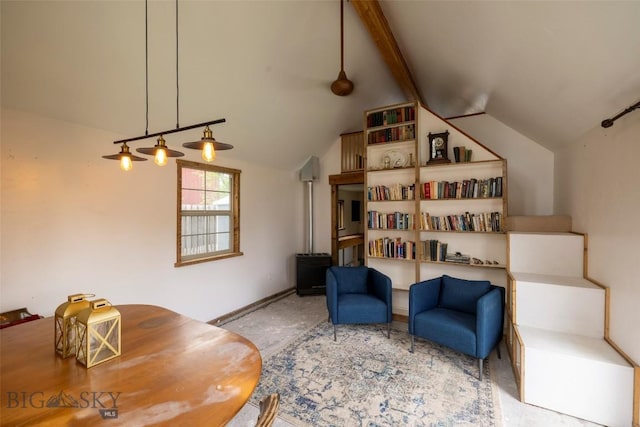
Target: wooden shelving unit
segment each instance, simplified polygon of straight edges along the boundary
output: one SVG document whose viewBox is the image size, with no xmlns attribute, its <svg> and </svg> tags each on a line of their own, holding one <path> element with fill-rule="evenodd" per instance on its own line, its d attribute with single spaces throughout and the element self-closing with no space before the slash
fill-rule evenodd
<svg viewBox="0 0 640 427">
<path fill-rule="evenodd" d="M 446 274 L 462 278 L 491 280 L 495 284 L 506 286 L 506 260 L 505 221 L 507 214 L 507 177 L 506 160 L 418 103 L 411 102 L 369 110 L 364 113 L 364 127 L 363 138 L 365 161 L 365 211 L 368 217 L 373 210 L 380 214 L 400 213 L 412 215 L 412 227 L 408 229 L 369 227 L 365 230 L 365 256 L 366 264 L 383 272 L 391 277 L 394 289 L 394 313 L 407 314 L 407 290 L 412 283 Z M 478 259 L 482 264 L 464 263 L 425 259 L 421 241 L 436 240 L 446 243 L 448 253 Z M 447 156 L 452 162 L 428 163 L 431 152 L 427 135 L 448 132 Z M 402 242 L 404 257 L 381 257 L 375 242 L 381 239 Z M 403 188 L 410 194 L 406 200 L 374 200 L 373 194 L 379 194 L 383 187 L 390 189 Z M 423 213 L 446 219 L 448 225 L 442 229 L 422 230 L 420 224 Z M 443 188 L 445 182 L 453 197 L 445 198 L 424 198 L 423 187 L 428 182 L 434 182 L 430 188 Z M 471 161 L 455 163 L 454 146 L 472 150 Z M 461 216 L 485 216 L 482 229 L 479 223 L 470 226 L 468 222 L 463 225 Z M 467 189 L 470 181 L 478 186 L 477 197 L 466 197 L 461 188 Z M 482 193 L 477 183 L 485 181 L 491 185 L 491 191 Z M 493 230 L 487 229 L 486 218 L 495 218 Z"/>
</svg>

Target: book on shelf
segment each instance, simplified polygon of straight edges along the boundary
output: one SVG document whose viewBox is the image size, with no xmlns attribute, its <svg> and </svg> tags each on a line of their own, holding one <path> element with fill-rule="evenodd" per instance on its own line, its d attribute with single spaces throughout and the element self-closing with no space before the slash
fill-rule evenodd
<svg viewBox="0 0 640 427">
<path fill-rule="evenodd" d="M 422 256 L 422 260 L 429 261 L 445 261 L 447 252 L 448 244 L 437 240 L 426 240 L 421 242 Z"/>
<path fill-rule="evenodd" d="M 425 231 L 430 231 L 487 232 L 502 232 L 503 222 L 502 214 L 497 211 L 493 212 L 474 213 L 466 212 L 463 214 L 456 214 L 435 216 L 425 212 L 420 212 L 420 230 Z"/>
<path fill-rule="evenodd" d="M 367 140 L 369 145 L 391 142 L 411 140 L 415 139 L 415 126 L 413 123 L 408 125 L 400 126 L 368 132 Z"/>
<path fill-rule="evenodd" d="M 473 178 L 455 182 L 445 181 L 429 181 L 423 182 L 420 186 L 422 198 L 426 200 L 449 199 L 482 198 L 487 198 L 502 197 L 502 177 L 496 177 L 487 179 L 479 179 Z"/>
<path fill-rule="evenodd" d="M 370 257 L 401 259 L 406 259 L 410 260 L 415 259 L 415 242 L 411 241 L 404 241 L 399 237 L 394 238 L 388 237 L 376 239 L 368 241 L 368 253 Z"/>
<path fill-rule="evenodd" d="M 409 230 L 415 230 L 415 215 L 413 214 L 401 212 L 383 213 L 373 210 L 368 212 L 368 229 L 386 229 Z"/>
<path fill-rule="evenodd" d="M 367 127 L 375 127 L 388 125 L 410 121 L 415 121 L 415 108 L 412 106 L 407 106 L 405 107 L 400 107 L 371 113 L 367 115 Z"/>
<path fill-rule="evenodd" d="M 398 184 L 388 186 L 382 185 L 367 187 L 367 196 L 369 201 L 383 201 L 392 200 L 396 201 L 403 200 L 415 200 L 415 188 L 414 184 L 406 185 Z"/>
</svg>

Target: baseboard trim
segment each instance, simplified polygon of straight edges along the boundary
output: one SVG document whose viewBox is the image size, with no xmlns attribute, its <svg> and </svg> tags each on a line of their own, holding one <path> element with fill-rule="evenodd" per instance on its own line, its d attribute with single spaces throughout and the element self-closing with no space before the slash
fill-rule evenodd
<svg viewBox="0 0 640 427">
<path fill-rule="evenodd" d="M 289 288 L 261 299 L 253 303 L 216 318 L 209 321 L 206 323 L 216 326 L 220 326 L 245 315 L 285 297 L 295 292 L 296 288 Z"/>
<path fill-rule="evenodd" d="M 392 320 L 401 322 L 408 323 L 408 316 L 406 315 L 394 313 L 392 315 Z"/>
</svg>

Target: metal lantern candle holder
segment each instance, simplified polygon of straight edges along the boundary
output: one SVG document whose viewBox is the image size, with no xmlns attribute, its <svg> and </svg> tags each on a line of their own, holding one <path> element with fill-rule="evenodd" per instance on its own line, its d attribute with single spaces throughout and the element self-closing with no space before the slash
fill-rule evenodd
<svg viewBox="0 0 640 427">
<path fill-rule="evenodd" d="M 120 312 L 105 299 L 99 299 L 91 302 L 89 307 L 78 314 L 77 320 L 78 334 L 78 348 L 76 354 L 77 361 L 88 368 L 117 357 L 121 355 L 121 317 Z"/>
<path fill-rule="evenodd" d="M 56 353 L 64 358 L 75 355 L 77 346 L 77 316 L 79 312 L 89 307 L 89 302 L 86 298 L 94 295 L 78 294 L 68 296 L 68 301 L 60 305 L 55 312 L 55 319 L 54 328 L 55 338 L 54 345 Z"/>
</svg>

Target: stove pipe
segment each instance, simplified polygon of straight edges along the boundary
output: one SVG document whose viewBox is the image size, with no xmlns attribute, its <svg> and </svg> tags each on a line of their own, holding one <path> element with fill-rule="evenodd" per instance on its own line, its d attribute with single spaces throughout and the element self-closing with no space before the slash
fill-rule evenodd
<svg viewBox="0 0 640 427">
<path fill-rule="evenodd" d="M 312 156 L 300 170 L 300 180 L 306 184 L 307 190 L 307 206 L 308 211 L 306 228 L 308 233 L 307 244 L 307 253 L 314 253 L 314 209 L 313 186 L 313 181 L 319 178 L 319 160 L 316 156 Z"/>
</svg>

